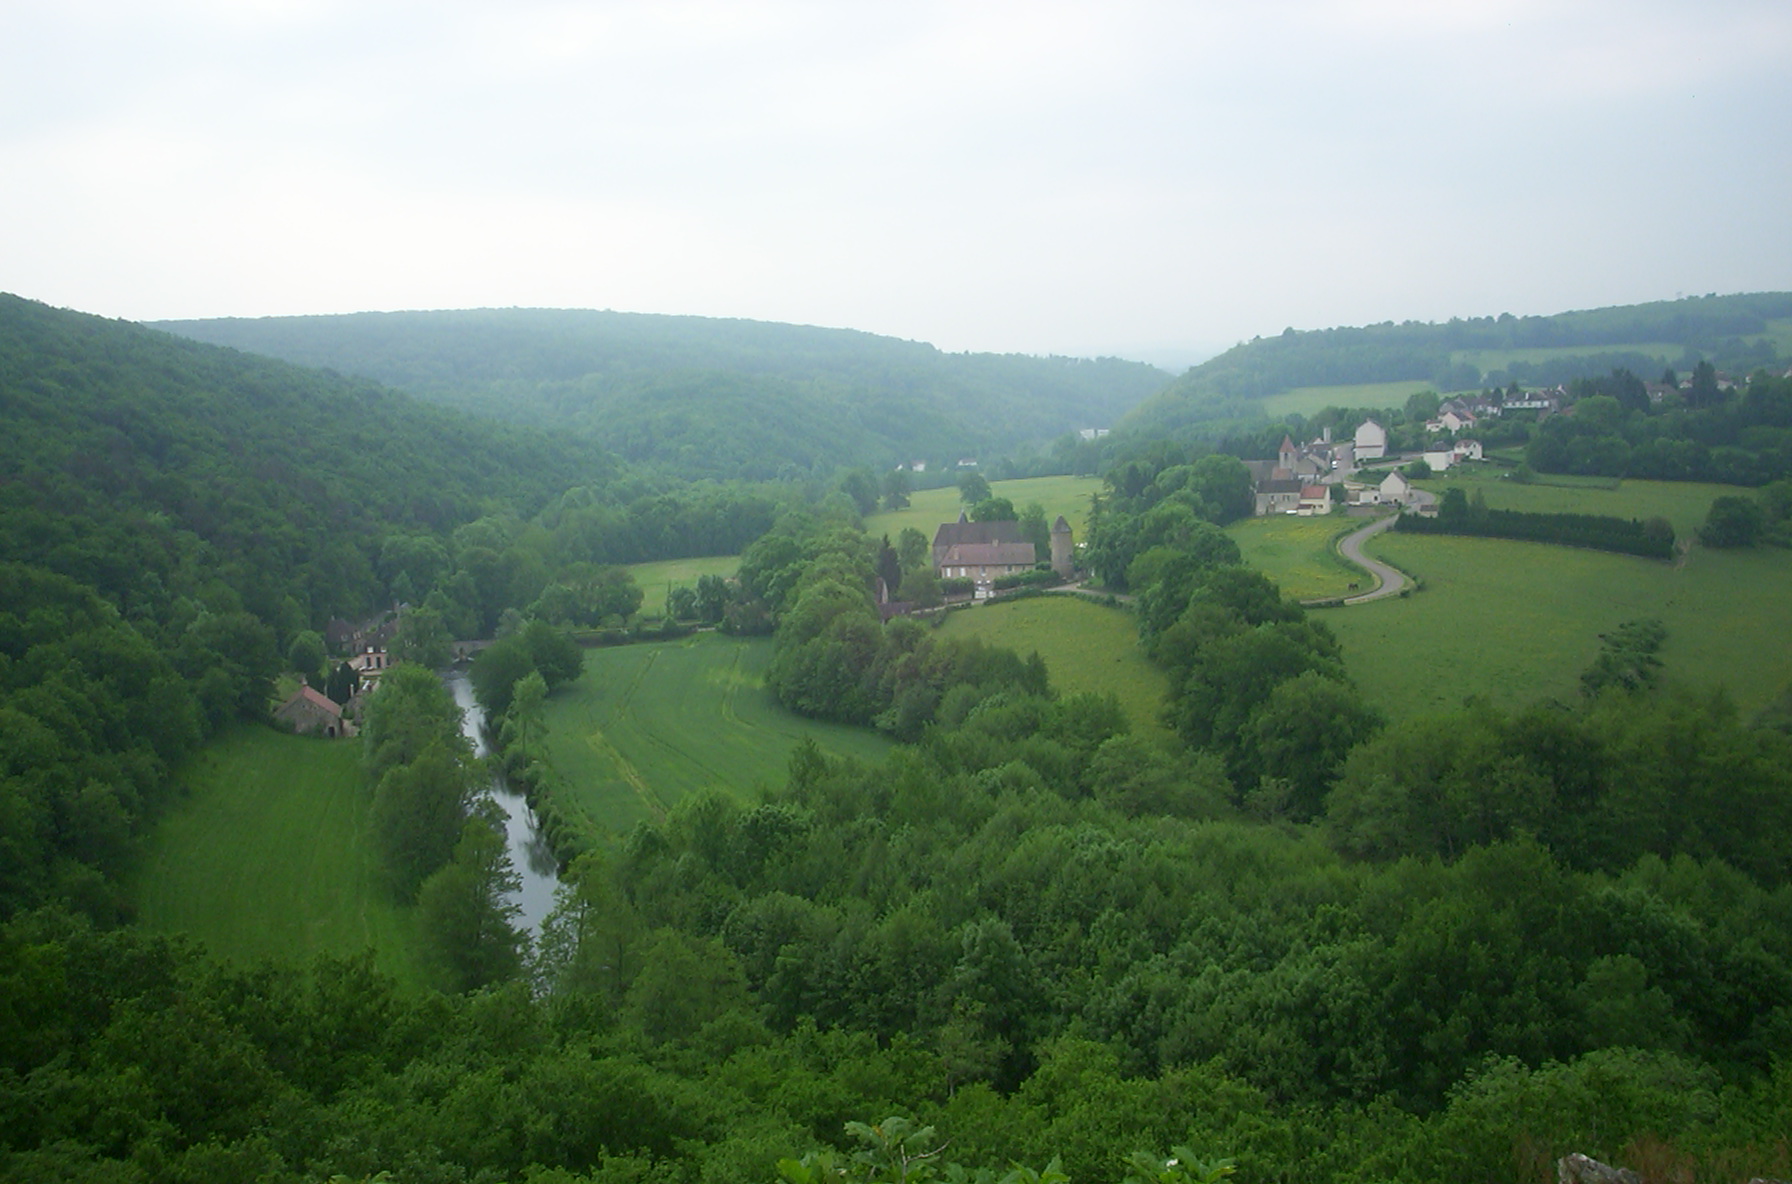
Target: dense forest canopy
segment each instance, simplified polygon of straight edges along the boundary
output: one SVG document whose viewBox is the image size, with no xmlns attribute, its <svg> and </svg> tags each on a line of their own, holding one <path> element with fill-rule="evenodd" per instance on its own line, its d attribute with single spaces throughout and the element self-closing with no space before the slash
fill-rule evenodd
<svg viewBox="0 0 1792 1184">
<path fill-rule="evenodd" d="M 1792 292 L 1716 296 L 1525 317 L 1506 314 L 1430 323 L 1412 321 L 1312 331 L 1292 330 L 1242 343 L 1191 370 L 1133 412 L 1124 425 L 1135 434 L 1175 431 L 1198 421 L 1247 417 L 1262 397 L 1301 387 L 1412 381 L 1428 382 L 1444 392 L 1518 383 L 1531 386 L 1564 383 L 1625 367 L 1653 378 L 1665 364 L 1689 371 L 1700 359 L 1743 373 L 1782 360 L 1770 333 L 1770 322 L 1792 318 Z M 1536 360 L 1512 360 L 1486 369 L 1460 356 L 1467 352 L 1550 350 Z"/>
<path fill-rule="evenodd" d="M 629 461 L 673 471 L 682 477 L 764 478 L 825 473 L 838 464 L 884 467 L 924 459 L 936 470 L 961 458 L 1004 454 L 1087 428 L 1105 427 L 1162 387 L 1170 375 L 1144 364 L 1107 359 L 944 353 L 929 345 L 855 331 L 737 320 L 576 310 L 488 309 L 166 322 L 157 327 L 201 340 L 373 378 L 425 398 L 486 416 L 584 433 Z"/>
</svg>

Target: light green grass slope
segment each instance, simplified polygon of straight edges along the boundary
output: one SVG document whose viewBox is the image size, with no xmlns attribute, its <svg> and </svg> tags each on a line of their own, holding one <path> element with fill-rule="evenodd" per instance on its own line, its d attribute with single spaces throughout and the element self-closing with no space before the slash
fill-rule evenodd
<svg viewBox="0 0 1792 1184">
<path fill-rule="evenodd" d="M 1420 487 L 1440 495 L 1451 486 L 1461 486 L 1471 497 L 1478 489 L 1489 508 L 1533 512 L 1594 514 L 1645 520 L 1659 515 L 1672 523 L 1678 538 L 1689 539 L 1706 517 L 1713 499 L 1726 495 L 1753 496 L 1752 491 L 1740 487 L 1705 483 L 1626 480 L 1614 483 L 1607 479 L 1540 475 L 1535 484 L 1516 484 L 1500 475 L 1504 470 L 1494 465 L 1466 465 L 1450 469 L 1446 476 L 1420 482 Z"/>
<path fill-rule="evenodd" d="M 1305 600 L 1338 597 L 1348 594 L 1350 583 L 1361 582 L 1366 590 L 1373 581 L 1362 570 L 1345 561 L 1333 545 L 1337 537 L 1366 524 L 1361 518 L 1301 517 L 1282 514 L 1243 519 L 1227 527 L 1243 553 L 1243 562 L 1266 573 L 1290 599 Z"/>
<path fill-rule="evenodd" d="M 1377 409 L 1402 407 L 1412 394 L 1436 390 L 1435 384 L 1420 379 L 1393 382 L 1300 387 L 1265 397 L 1259 402 L 1264 415 L 1272 420 L 1296 414 L 1309 417 L 1328 407 Z"/>
<path fill-rule="evenodd" d="M 369 819 L 370 795 L 361 777 L 359 743 L 300 738 L 257 727 L 241 727 L 209 745 L 181 773 L 191 793 L 163 818 L 149 837 L 142 866 L 133 881 L 140 921 L 147 929 L 196 937 L 218 955 L 243 962 L 267 958 L 300 967 L 319 954 L 348 956 L 371 946 L 381 969 L 407 983 L 418 983 L 417 938 L 412 912 L 393 903 L 379 887 Z"/>
<path fill-rule="evenodd" d="M 1006 602 L 998 601 L 949 613 L 941 630 L 944 637 L 978 637 L 990 644 L 1011 649 L 1024 656 L 1036 650 L 1045 659 L 1053 687 L 1061 693 L 1115 693 L 1139 733 L 1163 732 L 1157 716 L 1169 683 L 1163 672 L 1150 663 L 1138 646 L 1136 622 L 1132 614 L 1067 593 Z"/>
<path fill-rule="evenodd" d="M 1104 488 L 1097 477 L 1056 476 L 992 482 L 991 489 L 995 496 L 1009 498 L 1017 511 L 1023 511 L 1029 503 L 1038 502 L 1045 511 L 1048 524 L 1061 515 L 1065 516 L 1077 541 L 1084 541 L 1091 496 Z M 914 527 L 931 541 L 940 524 L 956 521 L 963 508 L 956 485 L 945 488 L 925 490 L 911 494 L 911 505 L 904 510 L 878 513 L 865 517 L 865 531 L 874 538 L 885 535 L 894 543 L 903 528 Z"/>
<path fill-rule="evenodd" d="M 705 632 L 677 642 L 598 649 L 587 653 L 582 677 L 550 697 L 547 720 L 547 758 L 566 783 L 569 800 L 560 804 L 605 832 L 623 835 L 641 820 L 660 818 L 688 794 L 714 788 L 751 802 L 757 789 L 783 784 L 791 749 L 811 737 L 826 751 L 867 761 L 880 760 L 891 743 L 872 731 L 806 720 L 780 708 L 762 680 L 772 652 L 769 639 L 742 640 Z"/>
<path fill-rule="evenodd" d="M 1599 634 L 1628 619 L 1656 617 L 1665 623 L 1669 636 L 1661 653 L 1666 678 L 1701 687 L 1725 686 L 1740 709 L 1754 711 L 1787 685 L 1792 669 L 1792 552 L 1767 548 L 1751 551 L 1714 551 L 1696 547 L 1681 565 L 1572 548 L 1499 540 L 1387 533 L 1374 539 L 1367 550 L 1424 580 L 1425 588 L 1411 596 L 1319 613 L 1341 640 L 1348 670 L 1370 701 L 1397 717 L 1436 708 L 1458 706 L 1472 694 L 1510 708 L 1550 696 L 1572 703 L 1578 695 L 1580 674 L 1598 653 Z"/>
</svg>

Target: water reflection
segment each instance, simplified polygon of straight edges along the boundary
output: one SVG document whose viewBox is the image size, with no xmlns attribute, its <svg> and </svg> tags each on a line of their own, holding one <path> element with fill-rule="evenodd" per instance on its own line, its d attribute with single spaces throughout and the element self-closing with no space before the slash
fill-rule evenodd
<svg viewBox="0 0 1792 1184">
<path fill-rule="evenodd" d="M 519 924 L 536 934 L 552 907 L 557 880 L 557 863 L 524 796 L 512 790 L 503 776 L 495 774 L 484 792 L 505 813 L 507 845 L 512 864 L 523 882 L 520 890 L 508 898 L 521 909 Z M 484 734 L 484 711 L 477 701 L 465 672 L 457 670 L 445 676 L 445 681 L 463 714 L 463 732 L 470 738 L 476 755 L 485 756 L 488 752 Z"/>
</svg>

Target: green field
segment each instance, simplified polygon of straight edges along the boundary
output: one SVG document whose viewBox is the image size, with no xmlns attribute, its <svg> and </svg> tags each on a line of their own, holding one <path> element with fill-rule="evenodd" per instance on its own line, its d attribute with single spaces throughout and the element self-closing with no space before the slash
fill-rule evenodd
<svg viewBox="0 0 1792 1184">
<path fill-rule="evenodd" d="M 880 760 L 892 743 L 871 730 L 808 721 L 780 708 L 762 682 L 773 648 L 769 639 L 738 639 L 703 632 L 677 642 L 625 646 L 588 651 L 581 677 L 549 698 L 547 758 L 569 787 L 569 800 L 557 804 L 603 833 L 626 834 L 638 821 L 660 819 L 686 795 L 713 787 L 750 802 L 759 788 L 782 785 L 791 749 L 809 737 L 827 751 L 868 761 Z"/>
<path fill-rule="evenodd" d="M 1138 644 L 1136 622 L 1130 613 L 1067 594 L 984 604 L 948 614 L 941 630 L 945 637 L 976 637 L 1025 655 L 1036 650 L 1045 659 L 1053 687 L 1061 693 L 1115 693 L 1140 733 L 1163 732 L 1157 716 L 1168 686 L 1166 675 L 1146 658 Z"/>
<path fill-rule="evenodd" d="M 1713 499 L 1725 495 L 1749 495 L 1750 491 L 1734 486 L 1701 483 L 1624 480 L 1613 485 L 1609 479 L 1544 476 L 1535 484 L 1518 484 L 1499 476 L 1500 470 L 1489 466 L 1471 465 L 1451 470 L 1448 476 L 1419 482 L 1420 487 L 1437 494 L 1452 486 L 1460 486 L 1470 493 L 1480 490 L 1489 508 L 1542 512 L 1569 512 L 1641 519 L 1660 516 L 1672 523 L 1678 538 L 1689 538 L 1706 517 Z"/>
<path fill-rule="evenodd" d="M 1071 526 L 1074 538 L 1081 541 L 1085 536 L 1091 496 L 1104 488 L 1099 478 L 1059 476 L 1019 479 L 991 483 L 992 494 L 1010 499 L 1017 511 L 1022 511 L 1029 503 L 1038 502 L 1045 510 L 1048 523 L 1063 514 Z M 874 538 L 887 533 L 893 544 L 903 528 L 912 527 L 920 531 L 931 541 L 940 524 L 955 521 L 963 508 L 956 485 L 938 489 L 924 490 L 911 494 L 911 505 L 904 510 L 876 513 L 865 518 L 865 531 Z"/>
<path fill-rule="evenodd" d="M 669 587 L 694 586 L 702 576 L 715 575 L 728 578 L 733 576 L 739 564 L 739 555 L 728 555 L 656 561 L 627 565 L 628 570 L 651 603 L 657 595 L 661 600 Z"/>
<path fill-rule="evenodd" d="M 1364 518 L 1302 517 L 1279 514 L 1243 519 L 1226 528 L 1242 550 L 1244 564 L 1259 569 L 1279 585 L 1286 596 L 1299 601 L 1344 596 L 1353 582 L 1373 582 L 1362 570 L 1344 560 L 1333 544 L 1337 536 L 1364 525 Z"/>
<path fill-rule="evenodd" d="M 1468 362 L 1484 372 L 1508 367 L 1515 362 L 1536 363 L 1562 358 L 1595 357 L 1602 354 L 1635 353 L 1656 358 L 1664 368 L 1683 356 L 1686 347 L 1680 343 L 1653 342 L 1651 343 L 1472 350 L 1455 351 L 1451 356 L 1453 362 Z M 1641 375 L 1646 381 L 1653 382 L 1660 376 L 1658 372 Z"/>
<path fill-rule="evenodd" d="M 1678 565 L 1587 550 L 1499 540 L 1389 533 L 1378 536 L 1366 549 L 1423 580 L 1424 588 L 1411 596 L 1320 613 L 1342 642 L 1347 668 L 1370 701 L 1397 717 L 1441 707 L 1457 707 L 1472 694 L 1508 708 L 1549 696 L 1571 703 L 1578 695 L 1578 677 L 1599 651 L 1599 634 L 1627 619 L 1657 617 L 1665 623 L 1669 636 L 1661 653 L 1665 678 L 1694 686 L 1724 685 L 1743 712 L 1754 711 L 1779 693 L 1792 674 L 1792 552 L 1769 548 L 1747 551 L 1714 551 L 1697 547 Z"/>
<path fill-rule="evenodd" d="M 257 727 L 242 727 L 213 742 L 180 773 L 190 793 L 156 825 L 131 888 L 141 922 L 147 929 L 196 937 L 218 955 L 244 962 L 266 959 L 302 966 L 317 954 L 348 955 L 372 947 L 379 968 L 408 984 L 420 983 L 414 913 L 393 903 L 379 887 L 368 813 L 371 800 L 360 773 L 360 744 L 300 738 Z"/>
<path fill-rule="evenodd" d="M 739 555 L 727 555 L 656 561 L 627 565 L 626 569 L 642 592 L 641 616 L 652 619 L 662 617 L 667 597 L 672 588 L 680 586 L 694 587 L 702 576 L 710 575 L 731 578 L 739 566 Z"/>
<path fill-rule="evenodd" d="M 1430 381 L 1409 380 L 1393 382 L 1293 388 L 1264 398 L 1260 401 L 1264 414 L 1272 420 L 1291 415 L 1311 416 L 1327 407 L 1380 409 L 1402 407 L 1412 394 L 1437 389 Z"/>
</svg>

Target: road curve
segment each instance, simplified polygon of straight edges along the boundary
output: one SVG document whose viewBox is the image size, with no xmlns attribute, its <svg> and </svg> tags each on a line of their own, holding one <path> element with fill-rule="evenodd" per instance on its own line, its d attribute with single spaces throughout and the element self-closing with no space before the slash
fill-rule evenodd
<svg viewBox="0 0 1792 1184">
<path fill-rule="evenodd" d="M 1347 560 L 1365 569 L 1380 581 L 1379 586 L 1369 592 L 1343 598 L 1342 603 L 1346 605 L 1356 605 L 1397 595 L 1406 589 L 1411 582 L 1405 574 L 1382 561 L 1365 556 L 1361 550 L 1361 544 L 1367 539 L 1392 527 L 1398 515 L 1392 514 L 1377 519 L 1341 539 L 1339 545 L 1340 551 Z"/>
</svg>

